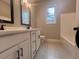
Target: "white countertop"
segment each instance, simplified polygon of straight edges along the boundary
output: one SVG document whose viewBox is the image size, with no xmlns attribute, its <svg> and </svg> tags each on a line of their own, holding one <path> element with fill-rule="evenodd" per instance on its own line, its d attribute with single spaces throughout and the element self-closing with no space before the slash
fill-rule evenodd
<svg viewBox="0 0 79 59">
<path fill-rule="evenodd" d="M 27 28 L 17 27 L 8 27 L 10 28 L 5 28 L 5 30 L 0 30 L 0 36 L 11 34 L 13 34 L 25 32 L 34 31 L 39 30 L 37 28 L 25 29 Z"/>
<path fill-rule="evenodd" d="M 26 32 L 26 30 L 0 30 L 0 36 L 11 34 L 22 33 L 22 32 Z"/>
</svg>

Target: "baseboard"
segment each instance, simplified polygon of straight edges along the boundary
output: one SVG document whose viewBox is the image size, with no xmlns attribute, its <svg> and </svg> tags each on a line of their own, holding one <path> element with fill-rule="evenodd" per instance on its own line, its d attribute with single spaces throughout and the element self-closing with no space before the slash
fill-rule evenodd
<svg viewBox="0 0 79 59">
<path fill-rule="evenodd" d="M 73 46 L 74 47 L 77 45 L 69 40 L 67 40 L 69 39 L 64 36 L 61 36 L 61 39 L 65 41 L 67 41 L 65 42 Z"/>
<path fill-rule="evenodd" d="M 69 51 L 69 52 L 73 54 L 76 50 L 77 52 L 77 49 L 76 44 L 69 41 L 66 37 L 62 36 L 61 39 L 61 40 L 63 44 Z"/>
<path fill-rule="evenodd" d="M 60 40 L 58 39 L 46 39 L 47 42 L 60 42 Z"/>
<path fill-rule="evenodd" d="M 63 46 L 64 44 L 67 50 L 68 48 L 68 53 L 71 53 L 73 57 L 76 57 L 73 59 L 79 58 L 79 50 L 76 45 L 75 45 L 71 43 L 67 40 L 63 38 L 61 39 L 63 43 Z"/>
</svg>

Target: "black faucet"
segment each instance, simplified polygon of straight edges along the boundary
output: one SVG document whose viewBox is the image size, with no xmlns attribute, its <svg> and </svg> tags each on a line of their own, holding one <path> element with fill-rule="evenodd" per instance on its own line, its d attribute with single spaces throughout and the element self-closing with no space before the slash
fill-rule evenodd
<svg viewBox="0 0 79 59">
<path fill-rule="evenodd" d="M 72 28 L 77 31 L 78 29 L 79 31 L 79 27 L 74 27 L 76 28 Z"/>
<path fill-rule="evenodd" d="M 4 30 L 4 26 L 6 25 L 1 25 L 0 28 L 0 30 Z"/>
</svg>

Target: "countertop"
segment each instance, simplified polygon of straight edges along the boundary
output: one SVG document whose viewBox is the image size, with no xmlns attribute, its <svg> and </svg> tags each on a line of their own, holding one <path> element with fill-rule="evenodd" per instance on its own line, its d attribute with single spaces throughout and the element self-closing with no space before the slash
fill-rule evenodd
<svg viewBox="0 0 79 59">
<path fill-rule="evenodd" d="M 8 28 L 4 30 L 0 30 L 0 36 L 11 34 L 24 33 L 33 31 L 37 31 L 39 29 L 37 28 L 33 28 L 29 29 L 18 27 L 14 27 L 16 28 L 10 27 L 12 28 Z"/>
</svg>

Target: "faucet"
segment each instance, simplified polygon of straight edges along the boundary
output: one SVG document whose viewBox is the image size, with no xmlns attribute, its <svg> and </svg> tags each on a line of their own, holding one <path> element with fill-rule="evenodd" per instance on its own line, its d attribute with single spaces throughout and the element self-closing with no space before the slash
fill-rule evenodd
<svg viewBox="0 0 79 59">
<path fill-rule="evenodd" d="M 6 25 L 1 25 L 0 28 L 0 30 L 4 30 L 4 26 Z"/>
</svg>

